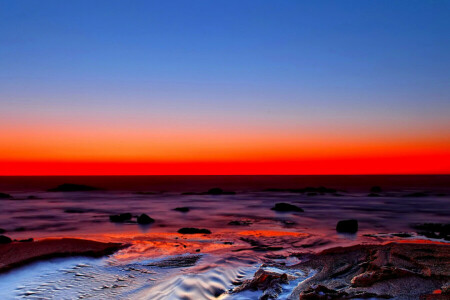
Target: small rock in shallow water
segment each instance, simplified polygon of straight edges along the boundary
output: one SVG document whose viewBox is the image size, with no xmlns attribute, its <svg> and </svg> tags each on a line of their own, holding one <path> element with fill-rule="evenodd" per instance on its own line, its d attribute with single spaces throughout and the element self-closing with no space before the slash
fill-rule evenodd
<svg viewBox="0 0 450 300">
<path fill-rule="evenodd" d="M 128 221 L 132 219 L 132 214 L 130 213 L 122 213 L 124 214 L 114 215 L 109 216 L 110 221 L 113 222 L 123 222 Z"/>
<path fill-rule="evenodd" d="M 382 188 L 379 186 L 373 186 L 370 190 L 371 193 L 380 193 L 382 192 Z"/>
<path fill-rule="evenodd" d="M 342 220 L 337 223 L 336 230 L 337 232 L 348 233 L 356 233 L 358 230 L 358 221 L 353 219 L 349 219 L 351 220 Z"/>
<path fill-rule="evenodd" d="M 271 209 L 275 211 L 286 212 L 304 212 L 304 210 L 298 206 L 287 203 L 276 203 L 274 207 L 272 208 Z"/>
<path fill-rule="evenodd" d="M 3 193 L 0 193 L 0 199 L 10 199 L 13 197 L 9 194 Z"/>
<path fill-rule="evenodd" d="M 191 228 L 182 228 L 178 230 L 178 233 L 185 234 L 211 234 L 211 231 L 207 229 Z"/>
<path fill-rule="evenodd" d="M 231 221 L 227 224 L 229 225 L 238 226 L 248 226 L 253 223 L 250 221 L 241 221 L 235 220 L 237 221 Z"/>
<path fill-rule="evenodd" d="M 11 243 L 12 241 L 12 239 L 6 236 L 2 235 L 0 235 L 0 244 L 4 244 Z"/>
<path fill-rule="evenodd" d="M 173 209 L 174 211 L 185 212 L 189 212 L 190 210 L 190 208 L 188 207 L 178 207 Z"/>
<path fill-rule="evenodd" d="M 148 214 L 141 214 L 137 219 L 138 224 L 149 224 L 155 222 L 155 220 L 147 215 Z"/>
</svg>

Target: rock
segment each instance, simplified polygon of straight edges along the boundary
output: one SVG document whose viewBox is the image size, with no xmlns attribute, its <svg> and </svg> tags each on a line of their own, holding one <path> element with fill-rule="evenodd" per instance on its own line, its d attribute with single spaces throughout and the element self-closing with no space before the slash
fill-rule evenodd
<svg viewBox="0 0 450 300">
<path fill-rule="evenodd" d="M 207 229 L 191 228 L 182 228 L 178 230 L 178 233 L 185 234 L 211 234 L 211 231 Z"/>
<path fill-rule="evenodd" d="M 317 286 L 312 286 L 307 289 L 300 294 L 300 300 L 325 300 L 340 299 L 344 299 L 348 297 L 348 293 L 344 291 L 338 291 L 325 287 L 327 286 L 319 285 L 315 285 Z"/>
<path fill-rule="evenodd" d="M 155 222 L 155 220 L 147 215 L 148 214 L 141 214 L 137 219 L 138 224 L 149 224 Z"/>
<path fill-rule="evenodd" d="M 87 210 L 75 208 L 67 208 L 69 209 L 65 209 L 64 212 L 67 213 L 84 213 L 88 212 Z"/>
<path fill-rule="evenodd" d="M 371 193 L 381 193 L 382 191 L 381 187 L 379 186 L 373 186 L 370 190 Z"/>
<path fill-rule="evenodd" d="M 450 223 L 445 224 L 443 223 L 422 223 L 420 224 L 413 224 L 412 227 L 418 231 L 417 233 L 424 236 L 431 238 L 450 240 Z"/>
<path fill-rule="evenodd" d="M 227 224 L 229 225 L 238 226 L 248 226 L 253 223 L 250 221 L 241 221 L 235 220 L 237 221 L 231 221 Z"/>
<path fill-rule="evenodd" d="M 50 192 L 68 192 L 87 191 L 93 191 L 100 190 L 99 188 L 93 187 L 92 186 L 77 184 L 65 183 L 63 184 L 58 186 L 52 189 L 47 190 Z"/>
<path fill-rule="evenodd" d="M 17 241 L 19 242 L 32 242 L 35 240 L 32 238 L 27 238 L 29 239 L 23 239 Z"/>
<path fill-rule="evenodd" d="M 130 213 L 122 213 L 124 214 L 114 215 L 110 215 L 109 218 L 111 222 L 113 222 L 118 223 L 128 221 L 132 219 L 132 214 Z"/>
<path fill-rule="evenodd" d="M 233 290 L 233 294 L 247 290 L 259 290 L 264 292 L 259 298 L 260 300 L 273 299 L 277 299 L 280 292 L 282 292 L 282 284 L 288 284 L 290 279 L 286 273 L 281 274 L 279 273 L 267 271 L 263 269 L 259 269 L 254 275 L 253 279 L 249 280 L 245 280 L 242 284 Z"/>
<path fill-rule="evenodd" d="M 405 269 L 392 267 L 388 266 L 384 266 L 374 271 L 367 271 L 356 276 L 352 278 L 351 283 L 353 287 L 368 287 L 372 285 L 381 281 L 395 278 L 399 278 L 412 275 L 420 275 Z"/>
<path fill-rule="evenodd" d="M 413 192 L 415 193 L 411 193 L 403 195 L 403 197 L 414 197 L 412 198 L 421 197 L 427 197 L 428 195 L 427 193 L 423 192 Z"/>
<path fill-rule="evenodd" d="M 337 232 L 348 233 L 356 233 L 358 230 L 358 221 L 353 219 L 349 220 L 342 220 L 337 223 L 336 230 Z"/>
<path fill-rule="evenodd" d="M 172 210 L 175 210 L 173 211 L 185 212 L 189 212 L 190 210 L 190 208 L 188 207 L 178 207 Z"/>
<path fill-rule="evenodd" d="M 39 197 L 32 195 L 31 195 L 26 198 L 29 200 L 34 200 L 39 199 Z"/>
<path fill-rule="evenodd" d="M 12 239 L 4 235 L 0 235 L 0 244 L 7 244 L 12 242 Z"/>
<path fill-rule="evenodd" d="M 0 229 L 0 234 L 7 232 L 6 231 L 5 229 L 1 228 Z"/>
<path fill-rule="evenodd" d="M 371 197 L 380 197 L 380 195 L 376 193 L 370 193 L 366 196 Z"/>
<path fill-rule="evenodd" d="M 271 209 L 275 211 L 286 212 L 304 212 L 304 210 L 298 206 L 287 203 L 276 203 L 274 207 L 272 208 Z"/>
<path fill-rule="evenodd" d="M 14 198 L 9 194 L 5 193 L 0 193 L 0 199 L 10 199 Z"/>
<path fill-rule="evenodd" d="M 225 191 L 220 188 L 211 188 L 204 194 L 213 195 L 234 195 L 235 193 L 236 192 L 229 191 Z"/>
</svg>

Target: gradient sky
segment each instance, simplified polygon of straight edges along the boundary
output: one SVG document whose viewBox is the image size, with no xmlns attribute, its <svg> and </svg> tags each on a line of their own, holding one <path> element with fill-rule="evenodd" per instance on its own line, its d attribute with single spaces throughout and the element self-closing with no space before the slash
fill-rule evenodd
<svg viewBox="0 0 450 300">
<path fill-rule="evenodd" d="M 123 174 L 377 174 L 450 173 L 450 1 L 209 1 L 68 1 L 0 0 L 0 175 Z"/>
</svg>

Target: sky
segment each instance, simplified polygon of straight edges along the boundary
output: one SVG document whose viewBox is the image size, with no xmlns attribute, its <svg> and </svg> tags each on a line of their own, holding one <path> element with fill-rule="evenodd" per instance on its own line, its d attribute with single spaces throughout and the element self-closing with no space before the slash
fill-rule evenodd
<svg viewBox="0 0 450 300">
<path fill-rule="evenodd" d="M 68 1 L 0 0 L 0 175 L 263 174 L 450 174 L 450 1 L 349 1 L 258 1 L 240 0 L 144 1 L 86 0 Z"/>
</svg>

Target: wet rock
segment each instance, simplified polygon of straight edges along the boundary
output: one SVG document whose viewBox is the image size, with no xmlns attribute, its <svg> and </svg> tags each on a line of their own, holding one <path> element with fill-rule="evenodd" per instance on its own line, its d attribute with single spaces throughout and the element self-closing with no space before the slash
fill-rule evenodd
<svg viewBox="0 0 450 300">
<path fill-rule="evenodd" d="M 410 193 L 402 196 L 405 197 L 414 197 L 412 198 L 421 197 L 427 197 L 428 195 L 427 193 L 423 192 L 413 192 L 415 193 Z"/>
<path fill-rule="evenodd" d="M 431 238 L 450 240 L 450 223 L 445 224 L 443 223 L 422 223 L 420 224 L 413 224 L 412 227 L 418 231 L 417 233 L 424 236 Z"/>
<path fill-rule="evenodd" d="M 342 233 L 356 233 L 358 230 L 358 221 L 353 219 L 349 219 L 351 220 L 342 220 L 338 222 L 336 227 L 336 231 Z"/>
<path fill-rule="evenodd" d="M 225 191 L 220 188 L 211 188 L 204 194 L 213 195 L 234 195 L 235 193 L 236 192 L 229 191 Z"/>
<path fill-rule="evenodd" d="M 141 214 L 137 219 L 137 223 L 140 224 L 149 224 L 155 222 L 155 220 L 147 215 L 148 214 Z"/>
<path fill-rule="evenodd" d="M 122 213 L 124 214 L 114 215 L 110 215 L 109 217 L 110 221 L 116 223 L 120 223 L 128 221 L 132 219 L 132 214 L 130 213 Z"/>
<path fill-rule="evenodd" d="M 12 239 L 4 235 L 0 235 L 0 244 L 7 244 L 12 242 Z"/>
<path fill-rule="evenodd" d="M 373 186 L 372 188 L 371 186 L 370 192 L 373 193 L 380 193 L 382 192 L 382 188 L 379 186 Z"/>
<path fill-rule="evenodd" d="M 188 207 L 178 207 L 173 209 L 174 211 L 185 212 L 183 213 L 188 212 L 190 211 L 190 208 Z"/>
<path fill-rule="evenodd" d="M 178 233 L 183 234 L 211 234 L 211 231 L 207 229 L 191 228 L 182 228 L 178 230 Z"/>
<path fill-rule="evenodd" d="M 14 198 L 9 194 L 5 193 L 0 193 L 0 199 L 10 199 Z"/>
<path fill-rule="evenodd" d="M 52 189 L 47 190 L 50 192 L 68 192 L 87 191 L 92 191 L 101 190 L 98 188 L 86 185 L 79 184 L 65 183 L 63 184 L 58 186 Z"/>
<path fill-rule="evenodd" d="M 32 238 L 27 238 L 29 239 L 23 239 L 17 241 L 19 242 L 32 242 L 35 240 Z"/>
<path fill-rule="evenodd" d="M 419 275 L 417 274 L 405 269 L 385 266 L 373 271 L 367 271 L 352 278 L 351 283 L 353 287 L 367 287 L 371 286 L 376 283 L 381 281 L 395 278 L 399 278 L 412 275 Z"/>
<path fill-rule="evenodd" d="M 194 266 L 201 257 L 201 255 L 181 255 L 183 256 L 178 256 L 165 259 L 147 264 L 145 265 L 147 266 L 163 268 L 174 268 L 189 267 Z"/>
<path fill-rule="evenodd" d="M 315 285 L 317 286 L 312 286 L 307 289 L 300 294 L 300 300 L 325 300 L 340 299 L 344 299 L 348 297 L 348 293 L 343 291 L 338 291 L 325 287 L 327 286 L 319 285 Z"/>
<path fill-rule="evenodd" d="M 277 299 L 279 294 L 282 292 L 282 284 L 289 284 L 289 278 L 286 273 L 280 274 L 281 273 L 272 272 L 261 269 L 259 269 L 254 275 L 253 279 L 249 280 L 245 280 L 242 284 L 233 290 L 233 294 L 247 290 L 252 290 L 254 291 L 259 290 L 264 292 L 259 299 L 261 300 L 272 299 Z"/>
<path fill-rule="evenodd" d="M 298 206 L 287 203 L 276 203 L 274 207 L 272 208 L 271 209 L 275 211 L 286 212 L 304 212 L 304 210 Z"/>
<path fill-rule="evenodd" d="M 250 221 L 240 220 L 242 221 L 236 220 L 235 221 L 231 221 L 227 224 L 229 225 L 236 226 L 248 226 L 252 224 L 252 222 Z"/>
</svg>

